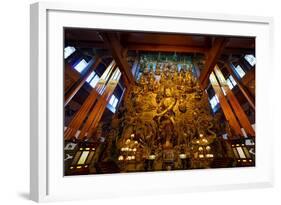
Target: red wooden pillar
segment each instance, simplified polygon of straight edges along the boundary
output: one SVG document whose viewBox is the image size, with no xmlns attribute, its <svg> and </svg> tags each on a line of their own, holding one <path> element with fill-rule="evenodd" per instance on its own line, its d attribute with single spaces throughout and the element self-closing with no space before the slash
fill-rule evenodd
<svg viewBox="0 0 281 205">
<path fill-rule="evenodd" d="M 234 111 L 234 112 L 242 127 L 244 128 L 245 132 L 251 136 L 255 136 L 255 132 L 248 118 L 240 104 L 232 91 L 229 87 L 221 71 L 217 65 L 216 65 L 214 69 L 216 75 L 219 81 L 221 86 L 224 90 L 229 101 Z"/>
<path fill-rule="evenodd" d="M 66 139 L 70 139 L 74 138 L 77 132 L 83 125 L 83 123 L 89 114 L 89 113 L 93 107 L 99 95 L 104 88 L 107 81 L 115 67 L 116 66 L 115 61 L 112 61 L 111 63 L 101 77 L 99 81 L 95 87 L 90 93 L 90 94 L 81 107 L 77 112 L 74 117 L 69 124 L 67 128 L 64 133 L 64 138 Z"/>
<path fill-rule="evenodd" d="M 121 72 L 120 72 L 119 68 L 116 68 L 111 77 L 105 88 L 102 92 L 100 97 L 88 117 L 87 120 L 83 126 L 79 135 L 80 140 L 81 139 L 90 138 L 97 127 L 99 122 L 108 103 L 118 83 L 121 76 Z"/>
<path fill-rule="evenodd" d="M 84 84 L 86 81 L 86 80 L 91 74 L 98 66 L 100 64 L 101 60 L 99 57 L 97 57 L 94 64 L 87 72 L 82 78 L 80 78 L 78 82 L 74 84 L 76 85 L 74 86 L 66 93 L 65 98 L 64 105 L 65 107 L 76 94 Z"/>
<path fill-rule="evenodd" d="M 236 135 L 242 136 L 243 134 L 241 130 L 240 124 L 238 122 L 223 92 L 215 76 L 214 72 L 213 71 L 210 75 L 210 81 L 213 88 L 217 96 L 220 103 L 220 105 L 227 121 L 228 121 L 230 125 L 233 129 Z M 235 137 L 234 135 L 233 137 Z"/>
</svg>

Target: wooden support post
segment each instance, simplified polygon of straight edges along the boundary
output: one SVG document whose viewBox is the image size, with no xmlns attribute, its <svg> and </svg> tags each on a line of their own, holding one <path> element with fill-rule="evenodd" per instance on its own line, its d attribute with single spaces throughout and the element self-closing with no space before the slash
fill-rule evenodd
<svg viewBox="0 0 281 205">
<path fill-rule="evenodd" d="M 111 74 L 115 66 L 116 66 L 115 61 L 112 61 L 103 74 L 100 79 L 96 86 L 92 90 L 87 98 L 81 107 L 77 112 L 74 117 L 69 124 L 67 128 L 64 133 L 64 138 L 66 139 L 70 139 L 75 138 L 75 136 L 78 131 L 83 125 L 84 120 L 86 119 L 95 103 L 99 95 L 105 87 L 105 85 Z"/>
<path fill-rule="evenodd" d="M 244 96 L 247 100 L 250 106 L 255 110 L 255 101 L 251 95 L 245 87 L 244 85 L 237 77 L 233 70 L 233 66 L 230 62 L 226 62 L 225 65 L 225 66 L 230 74 L 231 74 L 235 81 L 236 81 L 237 85 Z"/>
<path fill-rule="evenodd" d="M 105 43 L 111 52 L 113 57 L 117 64 L 119 68 L 126 78 L 129 84 L 135 84 L 135 82 L 132 72 L 128 63 L 126 57 L 124 57 L 124 50 L 127 50 L 122 47 L 122 46 L 115 33 L 111 33 L 107 32 L 109 33 L 101 33 L 101 35 Z"/>
<path fill-rule="evenodd" d="M 76 81 L 80 78 L 80 74 L 76 71 L 73 68 L 70 64 L 66 63 L 65 65 L 64 72 L 64 80 L 65 78 L 64 87 L 64 93 L 66 93 L 74 86 Z"/>
<path fill-rule="evenodd" d="M 241 125 L 244 129 L 246 133 L 253 137 L 255 136 L 255 132 L 248 118 L 240 104 L 232 91 L 229 87 L 221 71 L 217 65 L 216 65 L 214 70 L 217 77 L 223 90 L 224 90 L 229 101 Z"/>
<path fill-rule="evenodd" d="M 208 84 L 209 76 L 213 70 L 214 66 L 215 66 L 227 42 L 227 39 L 220 37 L 219 37 L 215 39 L 214 42 L 213 46 L 208 53 L 204 68 L 200 75 L 200 76 L 199 80 L 202 88 L 204 89 L 206 88 Z"/>
<path fill-rule="evenodd" d="M 116 87 L 121 76 L 121 71 L 117 68 L 116 68 L 111 77 L 104 91 L 101 96 L 98 100 L 95 106 L 89 115 L 88 118 L 80 132 L 79 137 L 81 139 L 90 138 L 97 127 L 99 122 L 108 103 Z"/>
<path fill-rule="evenodd" d="M 212 72 L 210 75 L 210 81 L 213 88 L 217 96 L 220 103 L 220 105 L 227 121 L 228 121 L 232 129 L 234 130 L 236 137 L 238 136 L 242 136 L 243 134 L 241 130 L 241 128 L 226 98 L 216 78 L 214 73 Z"/>
<path fill-rule="evenodd" d="M 66 93 L 65 98 L 64 105 L 65 107 L 76 94 L 84 84 L 86 81 L 86 80 L 91 74 L 98 66 L 100 64 L 101 60 L 98 56 L 95 60 L 95 62 L 93 66 L 89 69 L 83 77 L 79 79 L 79 81 L 75 83 L 75 85 L 71 87 L 69 91 Z"/>
</svg>

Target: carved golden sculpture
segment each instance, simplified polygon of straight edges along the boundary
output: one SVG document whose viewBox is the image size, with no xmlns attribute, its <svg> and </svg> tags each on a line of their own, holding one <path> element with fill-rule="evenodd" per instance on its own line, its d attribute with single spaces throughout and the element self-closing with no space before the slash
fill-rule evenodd
<svg viewBox="0 0 281 205">
<path fill-rule="evenodd" d="M 185 162 L 188 160 L 191 161 L 189 168 L 203 168 L 209 167 L 214 157 L 212 145 L 217 138 L 214 128 L 215 120 L 211 113 L 207 95 L 201 88 L 196 78 L 189 69 L 183 68 L 177 72 L 177 66 L 172 64 L 164 64 L 162 68 L 158 64 L 154 72 L 146 68 L 135 86 L 131 88 L 128 95 L 124 100 L 123 107 L 119 109 L 123 117 L 117 121 L 114 117 L 112 123 L 113 125 L 111 134 L 116 135 L 116 146 L 119 154 L 115 159 L 123 172 L 132 171 L 181 169 L 187 166 Z M 122 128 L 118 133 L 117 128 L 120 123 Z"/>
</svg>

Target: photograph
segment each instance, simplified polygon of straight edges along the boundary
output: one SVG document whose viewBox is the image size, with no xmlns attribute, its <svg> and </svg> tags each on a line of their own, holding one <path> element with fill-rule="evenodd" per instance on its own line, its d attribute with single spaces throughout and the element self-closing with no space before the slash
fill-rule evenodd
<svg viewBox="0 0 281 205">
<path fill-rule="evenodd" d="M 63 123 L 63 152 L 64 176 L 167 171 L 248 167 L 255 167 L 255 123 L 256 119 L 255 104 L 255 89 L 256 41 L 254 36 L 218 35 L 192 33 L 154 32 L 126 30 L 111 30 L 91 28 L 81 28 L 63 27 L 64 44 L 62 52 L 64 57 L 63 86 L 64 91 L 63 110 L 64 114 Z"/>
</svg>

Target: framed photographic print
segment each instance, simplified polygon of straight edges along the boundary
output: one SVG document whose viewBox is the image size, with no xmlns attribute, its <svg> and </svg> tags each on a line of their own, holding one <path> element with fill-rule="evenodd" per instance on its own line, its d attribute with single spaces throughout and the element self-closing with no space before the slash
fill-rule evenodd
<svg viewBox="0 0 281 205">
<path fill-rule="evenodd" d="M 221 189 L 260 187 L 272 186 L 272 152 L 273 134 L 269 126 L 269 121 L 272 117 L 271 109 L 264 109 L 269 104 L 265 101 L 272 95 L 269 82 L 270 76 L 266 69 L 271 69 L 272 19 L 267 17 L 234 16 L 230 15 L 193 13 L 194 12 L 98 8 L 93 5 L 84 5 L 49 3 L 36 3 L 31 6 L 31 199 L 37 201 L 65 200 L 164 193 L 169 193 Z"/>
</svg>

